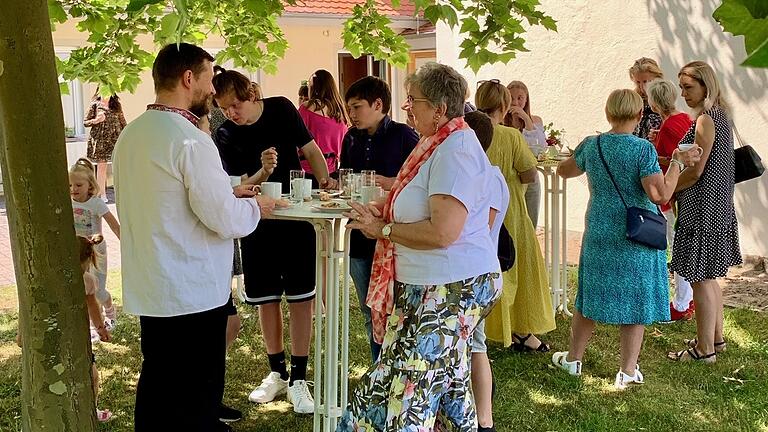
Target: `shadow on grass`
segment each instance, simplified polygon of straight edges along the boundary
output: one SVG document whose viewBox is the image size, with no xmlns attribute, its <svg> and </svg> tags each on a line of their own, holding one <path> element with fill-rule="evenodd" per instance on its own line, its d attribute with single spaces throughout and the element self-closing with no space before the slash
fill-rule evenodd
<svg viewBox="0 0 768 432">
<path fill-rule="evenodd" d="M 682 339 L 696 334 L 694 321 L 648 327 L 640 362 L 647 384 L 622 392 L 613 391 L 612 384 L 619 365 L 618 328 L 611 326 L 598 326 L 584 359 L 584 375 L 581 379 L 568 376 L 550 364 L 551 354 L 517 354 L 492 343 L 489 351 L 497 384 L 494 413 L 497 431 L 666 431 L 671 430 L 744 431 L 767 430 L 768 420 L 768 315 L 740 309 L 726 309 L 726 337 L 729 343 L 728 351 L 712 366 L 695 363 L 677 364 L 666 359 L 667 352 L 682 349 Z M 251 404 L 246 397 L 269 372 L 265 350 L 259 329 L 257 309 L 249 306 L 237 305 L 244 323 L 240 335 L 228 353 L 225 398 L 227 404 L 243 411 L 244 419 L 232 425 L 236 431 L 308 431 L 312 429 L 312 416 L 294 414 L 291 406 L 283 396 L 268 404 Z M 112 343 L 98 343 L 94 348 L 102 380 L 99 406 L 112 410 L 115 416 L 108 424 L 98 425 L 101 431 L 132 432 L 135 387 L 141 366 L 138 319 L 121 313 Z M 20 352 L 15 345 L 16 314 L 0 314 L 0 431 L 17 431 L 20 419 Z M 350 310 L 350 390 L 354 389 L 360 376 L 370 363 L 368 342 L 362 318 L 353 295 Z M 557 351 L 566 350 L 570 321 L 558 316 L 558 329 L 542 337 Z M 309 379 L 313 379 L 314 359 L 311 353 Z M 285 328 L 286 349 L 290 355 L 290 339 Z M 574 268 L 569 275 L 572 287 L 576 283 Z"/>
<path fill-rule="evenodd" d="M 730 343 L 727 353 L 720 355 L 716 364 L 710 366 L 699 363 L 676 363 L 666 359 L 667 352 L 682 349 L 682 339 L 695 333 L 695 322 L 649 326 L 640 360 L 646 383 L 621 393 L 613 389 L 613 381 L 619 366 L 618 328 L 611 326 L 598 326 L 585 355 L 582 379 L 572 377 L 550 364 L 551 354 L 517 354 L 498 345 L 492 345 L 489 351 L 498 388 L 494 409 L 495 422 L 509 429 L 587 431 L 687 430 L 725 431 L 740 430 L 761 430 L 768 422 L 768 351 L 767 347 L 768 321 L 767 316 L 744 310 L 726 309 L 726 337 Z M 553 344 L 553 351 L 567 350 L 568 321 L 559 317 L 557 330 L 544 337 Z"/>
</svg>

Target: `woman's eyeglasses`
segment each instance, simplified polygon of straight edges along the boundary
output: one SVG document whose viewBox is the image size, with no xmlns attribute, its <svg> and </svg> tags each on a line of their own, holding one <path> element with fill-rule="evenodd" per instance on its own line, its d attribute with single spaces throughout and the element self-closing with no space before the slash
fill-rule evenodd
<svg viewBox="0 0 768 432">
<path fill-rule="evenodd" d="M 429 100 L 426 98 L 415 98 L 411 95 L 409 93 L 406 98 L 406 102 L 405 102 L 407 106 L 411 106 L 415 103 L 413 102 L 422 101 L 428 102 Z"/>
</svg>

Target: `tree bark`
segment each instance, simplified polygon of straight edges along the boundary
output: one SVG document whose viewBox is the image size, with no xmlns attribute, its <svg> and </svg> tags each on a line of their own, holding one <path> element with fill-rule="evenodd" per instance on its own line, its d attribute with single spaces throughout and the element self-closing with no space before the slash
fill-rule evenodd
<svg viewBox="0 0 768 432">
<path fill-rule="evenodd" d="M 68 191 L 64 125 L 47 4 L 45 0 L 5 0 L 0 15 L 0 156 L 19 299 L 20 332 L 23 340 L 22 369 L 22 430 L 27 431 L 66 431 L 89 432 L 95 430 L 94 403 L 90 372 L 89 337 L 82 276 L 77 256 L 72 209 Z"/>
</svg>

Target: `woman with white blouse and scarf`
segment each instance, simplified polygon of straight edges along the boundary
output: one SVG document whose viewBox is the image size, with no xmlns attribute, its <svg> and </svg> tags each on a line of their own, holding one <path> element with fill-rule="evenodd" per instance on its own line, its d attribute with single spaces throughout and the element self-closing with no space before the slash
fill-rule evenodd
<svg viewBox="0 0 768 432">
<path fill-rule="evenodd" d="M 452 429 L 472 431 L 476 415 L 470 389 L 470 351 L 475 327 L 483 320 L 500 294 L 500 286 L 494 283 L 500 272 L 497 249 L 491 238 L 489 227 L 490 198 L 487 191 L 495 178 L 492 168 L 476 136 L 462 118 L 467 85 L 465 79 L 449 66 L 428 62 L 406 81 L 408 96 L 404 106 L 412 115 L 416 129 L 423 137 L 404 164 L 383 206 L 352 204 L 350 228 L 361 230 L 368 237 L 378 239 L 367 303 L 371 308 L 374 338 L 383 343 L 380 358 L 361 379 L 336 431 L 373 430 L 377 431 L 414 430 L 419 427 L 441 430 L 441 422 Z"/>
</svg>

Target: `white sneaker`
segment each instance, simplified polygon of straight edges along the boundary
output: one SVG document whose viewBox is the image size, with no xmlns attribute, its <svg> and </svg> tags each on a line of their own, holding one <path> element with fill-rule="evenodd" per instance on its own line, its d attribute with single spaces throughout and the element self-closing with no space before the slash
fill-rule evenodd
<svg viewBox="0 0 768 432">
<path fill-rule="evenodd" d="M 263 378 L 261 385 L 256 388 L 250 393 L 249 398 L 250 401 L 256 403 L 265 403 L 273 401 L 278 396 L 286 393 L 288 386 L 288 381 L 280 378 L 280 373 L 276 372 L 271 372 L 264 380 Z"/>
<path fill-rule="evenodd" d="M 310 414 L 314 413 L 314 400 L 309 390 L 307 382 L 303 380 L 296 380 L 293 385 L 288 387 L 287 397 L 288 401 L 292 403 L 294 408 L 294 412 L 301 414 Z"/>
<path fill-rule="evenodd" d="M 576 376 L 580 376 L 581 374 L 582 362 L 578 360 L 571 361 L 567 361 L 566 359 L 569 352 L 565 351 L 563 352 L 555 352 L 552 357 L 552 363 L 556 366 L 566 371 L 571 375 Z"/>
<path fill-rule="evenodd" d="M 639 364 L 635 370 L 635 374 L 632 376 L 626 374 L 621 370 L 617 373 L 615 383 L 614 385 L 616 389 L 622 390 L 626 389 L 630 384 L 644 384 L 644 378 L 642 374 L 639 369 Z"/>
</svg>

